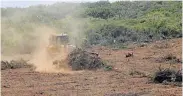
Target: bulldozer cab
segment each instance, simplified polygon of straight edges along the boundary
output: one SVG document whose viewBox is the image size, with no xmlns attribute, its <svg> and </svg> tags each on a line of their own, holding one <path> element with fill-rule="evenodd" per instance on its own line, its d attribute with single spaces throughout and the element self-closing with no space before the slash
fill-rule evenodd
<svg viewBox="0 0 183 96">
<path fill-rule="evenodd" d="M 53 58 L 57 56 L 58 55 L 62 54 L 63 56 L 62 57 L 67 55 L 64 55 L 68 52 L 69 38 L 67 34 L 59 34 L 57 35 L 51 35 L 49 39 L 49 46 L 47 47 L 47 51 L 50 57 Z"/>
<path fill-rule="evenodd" d="M 65 45 L 63 46 L 68 45 L 69 41 L 69 38 L 67 34 L 60 34 L 56 35 L 52 35 L 50 38 L 50 44 L 53 45 Z"/>
</svg>

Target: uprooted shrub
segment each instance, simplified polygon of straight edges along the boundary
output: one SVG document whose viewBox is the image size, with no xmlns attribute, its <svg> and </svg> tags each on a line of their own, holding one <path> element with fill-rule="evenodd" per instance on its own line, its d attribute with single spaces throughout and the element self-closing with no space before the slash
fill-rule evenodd
<svg viewBox="0 0 183 96">
<path fill-rule="evenodd" d="M 180 69 L 177 73 L 176 71 L 175 77 L 176 75 L 175 81 L 178 82 L 182 82 L 182 73 Z"/>
<path fill-rule="evenodd" d="M 154 82 L 157 83 L 163 83 L 164 81 L 169 82 L 182 82 L 182 74 L 180 70 L 176 72 L 176 71 L 168 69 L 163 69 L 165 70 L 160 70 L 155 73 L 153 79 Z"/>
<path fill-rule="evenodd" d="M 81 70 L 86 69 L 91 70 L 99 68 L 104 67 L 104 65 L 101 59 L 98 55 L 97 53 L 93 53 L 85 51 L 86 50 L 80 49 L 79 48 L 74 50 L 69 54 L 67 60 L 68 58 L 68 65 L 71 66 L 72 69 L 75 70 Z"/>
<path fill-rule="evenodd" d="M 33 65 L 26 63 L 28 62 L 22 59 L 19 60 L 15 60 L 7 61 L 1 61 L 1 70 L 11 69 L 24 68 L 33 68 Z"/>
<path fill-rule="evenodd" d="M 170 81 L 171 82 L 174 77 L 175 79 L 175 73 L 177 73 L 173 70 L 166 69 L 168 70 L 159 71 L 155 73 L 154 82 L 161 83 L 165 80 L 168 81 Z"/>
</svg>

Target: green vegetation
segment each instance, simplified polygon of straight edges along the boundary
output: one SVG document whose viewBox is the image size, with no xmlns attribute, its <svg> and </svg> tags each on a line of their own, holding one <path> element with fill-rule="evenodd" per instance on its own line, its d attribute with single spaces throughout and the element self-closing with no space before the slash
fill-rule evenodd
<svg viewBox="0 0 183 96">
<path fill-rule="evenodd" d="M 98 2 L 95 4 L 87 4 L 90 5 L 87 9 L 92 9 L 91 13 L 92 12 L 95 12 L 94 15 L 88 14 L 89 16 L 95 18 L 90 21 L 93 25 L 95 25 L 90 32 L 87 32 L 92 36 L 91 40 L 89 37 L 90 42 L 93 44 L 99 43 L 103 45 L 109 45 L 113 44 L 113 41 L 116 40 L 117 45 L 126 43 L 139 41 L 140 42 L 148 42 L 154 40 L 164 39 L 171 38 L 180 37 L 182 36 L 181 31 L 182 26 L 181 22 L 182 12 L 181 14 L 181 9 L 182 7 L 181 2 L 172 2 L 168 1 L 160 2 L 147 2 L 143 1 L 133 2 L 126 2 L 122 1 L 124 2 L 106 3 L 102 2 Z M 110 8 L 110 12 L 112 12 L 107 15 L 103 16 L 98 13 L 103 7 L 103 11 L 108 11 L 103 13 L 105 13 L 109 12 L 106 8 Z M 107 20 L 102 20 L 107 18 L 104 16 L 109 16 Z M 96 17 L 95 15 L 97 14 L 101 16 Z M 98 18 L 102 18 L 104 19 L 99 19 Z"/>
<path fill-rule="evenodd" d="M 54 30 L 58 33 L 67 33 L 72 36 L 70 37 L 79 38 L 75 41 L 79 42 L 82 41 L 81 38 L 86 38 L 87 44 L 94 45 L 98 44 L 101 45 L 117 47 L 120 46 L 125 46 L 129 43 L 136 42 L 150 42 L 156 40 L 174 38 L 182 37 L 182 1 L 132 1 L 134 2 L 126 1 L 120 1 L 112 3 L 105 1 L 99 1 L 101 2 L 89 3 L 58 3 L 51 5 L 43 5 L 33 6 L 26 8 L 1 8 L 2 24 L 2 53 L 8 53 L 6 52 L 12 53 L 12 49 L 18 49 L 20 52 L 25 53 L 31 52 L 31 50 L 35 48 L 36 45 L 33 43 L 37 41 L 36 29 L 42 26 L 46 26 Z"/>
</svg>

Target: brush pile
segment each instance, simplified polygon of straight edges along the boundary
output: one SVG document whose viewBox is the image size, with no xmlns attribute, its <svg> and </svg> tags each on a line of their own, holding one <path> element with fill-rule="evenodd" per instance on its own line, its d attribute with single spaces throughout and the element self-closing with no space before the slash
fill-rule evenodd
<svg viewBox="0 0 183 96">
<path fill-rule="evenodd" d="M 181 70 L 177 71 L 172 70 L 168 69 L 164 69 L 166 70 L 162 70 L 155 73 L 154 80 L 153 81 L 157 83 L 163 83 L 170 84 L 168 83 L 172 84 L 169 82 L 180 84 L 177 86 L 181 86 L 182 80 L 182 74 Z"/>
<path fill-rule="evenodd" d="M 32 68 L 33 66 L 33 65 L 26 63 L 28 62 L 22 59 L 18 60 L 14 60 L 8 61 L 1 61 L 1 70 L 11 69 L 24 68 Z"/>
<path fill-rule="evenodd" d="M 104 67 L 104 65 L 101 59 L 98 55 L 97 53 L 93 53 L 85 51 L 86 50 L 80 49 L 79 48 L 74 50 L 68 55 L 67 62 L 68 60 L 68 64 L 72 69 L 73 70 L 82 70 L 86 69 L 90 70 L 94 70 L 99 68 Z"/>
</svg>

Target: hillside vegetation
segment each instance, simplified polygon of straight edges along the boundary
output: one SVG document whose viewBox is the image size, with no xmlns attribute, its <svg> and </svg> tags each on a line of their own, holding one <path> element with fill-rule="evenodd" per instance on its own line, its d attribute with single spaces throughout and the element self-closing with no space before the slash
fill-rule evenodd
<svg viewBox="0 0 183 96">
<path fill-rule="evenodd" d="M 80 38 L 86 38 L 86 44 L 91 45 L 101 45 L 117 47 L 122 47 L 130 43 L 137 42 L 135 43 L 146 42 L 150 42 L 154 40 L 157 40 L 182 37 L 182 1 L 136 1 L 132 2 L 126 1 L 120 1 L 111 3 L 106 1 L 99 1 L 101 2 L 89 3 L 56 3 L 52 5 L 42 5 L 32 6 L 25 8 L 1 8 L 2 35 L 2 52 L 0 52 L 4 54 L 13 53 L 30 53 L 36 46 L 35 42 L 39 39 L 37 34 L 40 33 L 39 28 L 45 26 L 50 28 L 58 33 L 68 33 L 73 39 L 71 43 L 80 42 L 84 40 Z M 76 43 L 80 46 L 81 44 Z"/>
</svg>

